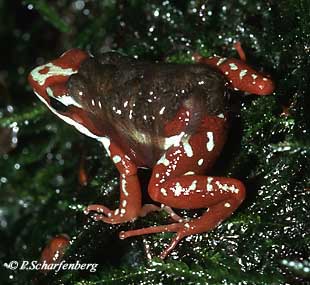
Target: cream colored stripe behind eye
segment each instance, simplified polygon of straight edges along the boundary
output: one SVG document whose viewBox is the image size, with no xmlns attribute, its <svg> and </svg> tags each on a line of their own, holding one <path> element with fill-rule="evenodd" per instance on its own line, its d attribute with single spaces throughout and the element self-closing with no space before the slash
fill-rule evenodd
<svg viewBox="0 0 310 285">
<path fill-rule="evenodd" d="M 43 86 L 48 78 L 50 77 L 57 76 L 69 76 L 78 72 L 77 70 L 75 71 L 71 68 L 62 68 L 53 64 L 54 63 L 50 63 L 43 65 L 36 68 L 31 71 L 31 75 L 34 81 L 36 81 L 39 85 Z M 42 70 L 46 68 L 48 68 L 48 72 L 46 73 L 40 73 L 41 69 Z"/>
<path fill-rule="evenodd" d="M 102 143 L 106 150 L 109 156 L 110 156 L 110 152 L 109 148 L 110 144 L 110 139 L 107 137 L 100 137 L 92 133 L 84 126 L 83 125 L 76 122 L 70 118 L 60 114 L 46 102 L 47 101 L 36 92 L 34 92 L 37 96 L 49 109 L 52 112 L 64 121 L 70 125 L 74 126 L 78 131 L 87 136 L 98 140 L 98 141 Z"/>
</svg>

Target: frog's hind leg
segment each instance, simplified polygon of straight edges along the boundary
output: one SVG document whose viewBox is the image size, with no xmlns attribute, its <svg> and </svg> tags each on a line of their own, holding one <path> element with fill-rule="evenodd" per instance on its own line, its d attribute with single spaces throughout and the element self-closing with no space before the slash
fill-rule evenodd
<svg viewBox="0 0 310 285">
<path fill-rule="evenodd" d="M 186 236 L 210 231 L 227 218 L 236 210 L 243 200 L 245 196 L 245 189 L 242 183 L 236 179 L 221 177 L 214 177 L 193 175 L 191 176 L 184 176 L 172 179 L 158 187 L 154 186 L 150 190 L 153 199 L 159 202 L 178 208 L 192 209 L 197 208 L 208 208 L 203 215 L 195 219 L 175 223 L 161 226 L 157 226 L 124 232 L 120 233 L 120 238 L 127 238 L 133 236 L 141 235 L 160 232 L 176 232 L 175 236 L 168 247 L 161 253 L 160 257 L 165 258 L 174 248 L 180 240 Z"/>
<path fill-rule="evenodd" d="M 156 201 L 174 208 L 189 209 L 208 208 L 204 214 L 198 218 L 166 225 L 135 230 L 120 233 L 120 238 L 125 238 L 140 235 L 161 232 L 177 232 L 169 246 L 161 253 L 161 258 L 165 258 L 177 244 L 181 239 L 189 235 L 206 232 L 212 230 L 220 223 L 227 218 L 235 211 L 245 198 L 245 187 L 239 180 L 231 178 L 205 176 L 201 175 L 206 167 L 211 164 L 217 156 L 216 152 L 220 150 L 215 146 L 219 146 L 222 140 L 220 133 L 209 129 L 208 132 L 202 132 L 189 136 L 185 136 L 182 140 L 179 146 L 173 146 L 168 149 L 166 153 L 157 163 L 153 169 L 153 173 L 150 181 L 148 190 L 151 198 Z M 188 176 L 188 169 L 193 170 L 194 174 Z"/>
</svg>

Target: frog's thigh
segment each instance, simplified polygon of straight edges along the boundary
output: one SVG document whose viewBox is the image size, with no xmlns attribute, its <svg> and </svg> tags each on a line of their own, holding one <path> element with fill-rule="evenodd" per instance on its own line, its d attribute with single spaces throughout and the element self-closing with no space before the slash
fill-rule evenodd
<svg viewBox="0 0 310 285">
<path fill-rule="evenodd" d="M 216 206 L 223 209 L 223 216 L 229 216 L 241 203 L 245 196 L 245 188 L 241 181 L 231 178 L 205 176 L 201 175 L 209 162 L 213 160 L 213 155 L 218 156 L 212 153 L 217 151 L 214 145 L 216 142 L 216 136 L 212 137 L 213 141 L 210 141 L 210 132 L 203 132 L 184 139 L 178 147 L 173 146 L 169 148 L 165 154 L 157 163 L 153 170 L 148 190 L 152 199 L 163 204 L 176 208 L 189 209 L 209 207 L 210 212 L 212 207 Z"/>
</svg>

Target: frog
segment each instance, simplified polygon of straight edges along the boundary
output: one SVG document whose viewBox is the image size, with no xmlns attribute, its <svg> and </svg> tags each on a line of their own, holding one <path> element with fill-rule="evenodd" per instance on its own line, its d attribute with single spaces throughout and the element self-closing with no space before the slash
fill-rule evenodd
<svg viewBox="0 0 310 285">
<path fill-rule="evenodd" d="M 97 140 L 105 149 L 119 173 L 119 207 L 113 210 L 101 204 L 91 204 L 85 210 L 86 214 L 92 213 L 92 219 L 109 224 L 118 224 L 131 222 L 152 212 L 165 210 L 171 218 L 171 223 L 119 232 L 120 239 L 156 233 L 173 233 L 170 243 L 161 253 L 159 257 L 165 259 L 183 238 L 196 234 L 201 234 L 213 230 L 235 212 L 245 199 L 246 191 L 243 182 L 235 178 L 208 175 L 219 156 L 226 142 L 229 129 L 229 95 L 233 89 L 261 96 L 272 94 L 275 85 L 269 77 L 247 65 L 242 45 L 235 44 L 240 59 L 226 58 L 217 56 L 205 57 L 193 53 L 194 62 L 186 64 L 142 61 L 114 52 L 109 52 L 94 56 L 88 52 L 75 48 L 64 53 L 58 58 L 35 68 L 31 71 L 28 78 L 34 92 L 50 111 L 83 134 Z M 153 203 L 143 205 L 141 187 L 138 175 L 138 168 L 151 168 L 151 176 L 148 183 L 147 192 Z M 194 218 L 185 218 L 175 213 L 175 209 L 193 210 L 203 209 L 202 215 Z"/>
</svg>

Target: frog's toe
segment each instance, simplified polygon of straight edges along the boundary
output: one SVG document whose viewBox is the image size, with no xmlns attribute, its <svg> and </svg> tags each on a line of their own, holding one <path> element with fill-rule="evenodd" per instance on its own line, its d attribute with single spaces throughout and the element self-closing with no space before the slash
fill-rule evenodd
<svg viewBox="0 0 310 285">
<path fill-rule="evenodd" d="M 88 206 L 87 207 L 84 211 L 85 214 L 89 214 L 89 212 L 94 211 L 100 214 L 104 214 L 108 216 L 112 214 L 112 211 L 106 207 L 102 205 L 97 204 L 93 204 Z"/>
<path fill-rule="evenodd" d="M 122 231 L 119 235 L 120 239 L 124 239 L 130 237 L 161 232 L 174 232 L 176 233 L 169 245 L 162 252 L 159 257 L 164 260 L 168 254 L 174 249 L 181 239 L 188 235 L 187 231 L 189 223 L 185 222 L 181 222 L 179 223 L 174 223 L 166 225 L 156 226 L 146 228 L 136 229 L 137 230 Z"/>
<path fill-rule="evenodd" d="M 117 209 L 118 210 L 112 211 L 106 216 L 99 214 L 95 214 L 92 216 L 93 220 L 98 221 L 103 221 L 104 223 L 113 224 L 119 224 L 132 221 L 136 218 L 128 217 L 124 215 L 115 214 L 115 211 L 117 212 L 119 210 Z"/>
</svg>

